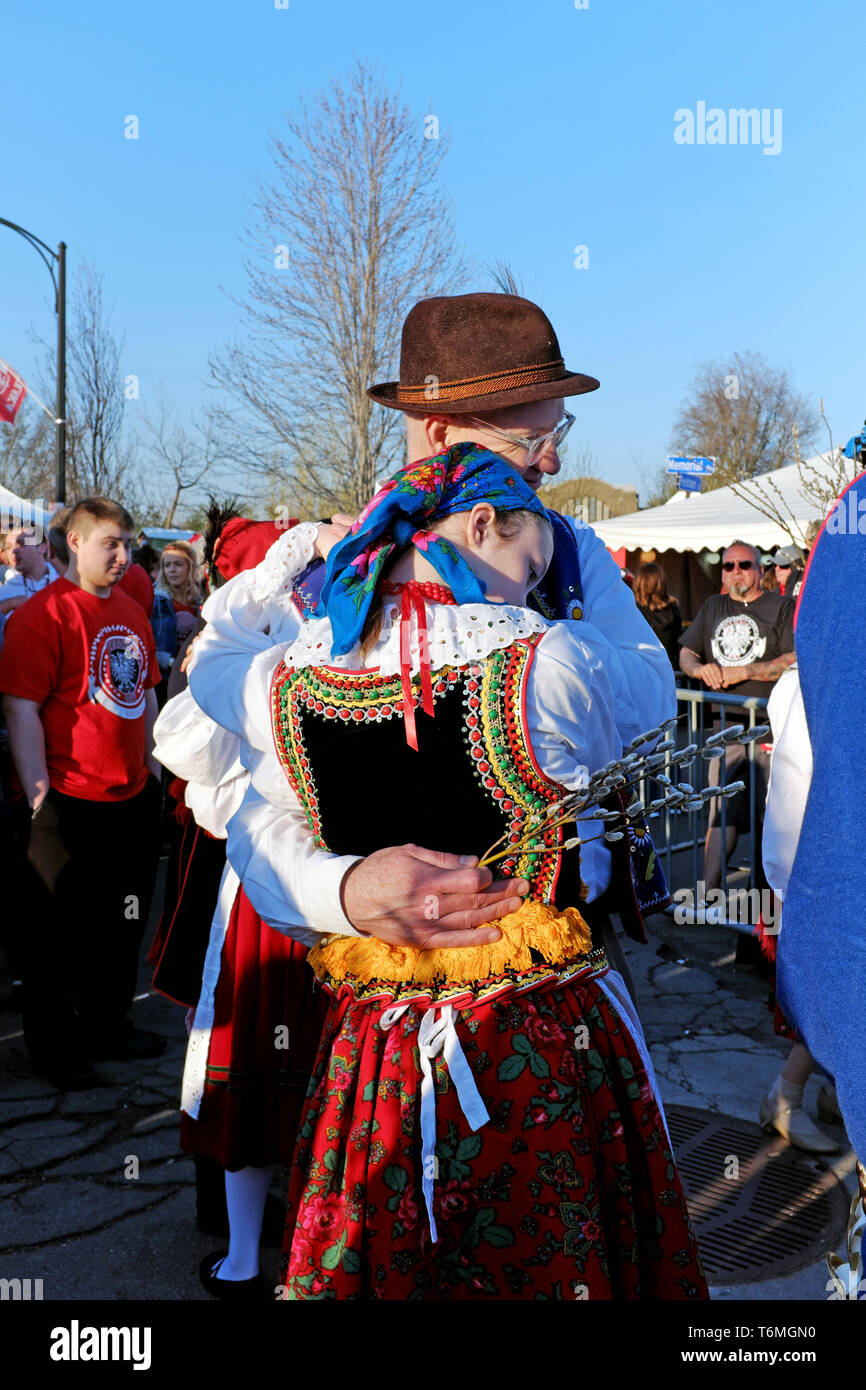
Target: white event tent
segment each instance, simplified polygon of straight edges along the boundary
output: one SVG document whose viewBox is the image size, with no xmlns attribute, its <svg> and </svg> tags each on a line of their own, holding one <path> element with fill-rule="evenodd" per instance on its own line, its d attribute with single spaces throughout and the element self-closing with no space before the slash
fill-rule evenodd
<svg viewBox="0 0 866 1390">
<path fill-rule="evenodd" d="M 766 551 L 791 543 L 790 535 L 729 485 L 704 493 L 679 493 L 662 505 L 595 523 L 592 527 L 609 549 L 632 551 L 721 551 L 735 539 L 746 541 Z M 804 529 L 811 521 L 822 521 L 825 512 L 802 494 L 798 467 L 789 465 L 751 480 L 748 485 L 749 492 L 760 490 L 774 503 L 778 504 L 778 496 L 771 484 L 778 488 L 784 503 L 780 509 L 786 517 L 790 511 L 802 534 L 796 538 L 802 543 Z M 818 455 L 807 461 L 807 467 L 830 473 L 829 455 Z M 848 482 L 853 478 L 857 467 L 852 460 L 846 460 Z"/>
<path fill-rule="evenodd" d="M 753 544 L 765 554 L 792 542 L 788 531 L 728 485 L 705 493 L 679 493 L 662 505 L 593 523 L 593 528 L 619 564 L 633 572 L 646 560 L 657 561 L 665 571 L 671 592 L 679 600 L 685 619 L 693 617 L 705 597 L 719 591 L 721 552 L 736 539 Z M 798 544 L 804 544 L 806 527 L 812 522 L 822 522 L 827 511 L 803 495 L 798 466 L 790 465 L 749 480 L 748 491 L 762 490 L 791 523 Z M 806 461 L 807 468 L 830 475 L 836 471 L 829 453 Z M 846 478 L 849 482 L 862 466 L 845 459 Z"/>
</svg>

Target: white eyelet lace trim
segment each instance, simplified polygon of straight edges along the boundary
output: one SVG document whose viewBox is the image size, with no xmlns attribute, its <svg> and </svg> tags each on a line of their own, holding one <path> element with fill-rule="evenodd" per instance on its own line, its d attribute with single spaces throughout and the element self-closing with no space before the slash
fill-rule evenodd
<svg viewBox="0 0 866 1390">
<path fill-rule="evenodd" d="M 514 640 L 547 630 L 550 625 L 539 613 L 518 606 L 482 604 L 447 605 L 427 603 L 427 639 L 431 670 L 447 666 L 461 667 L 489 656 L 493 651 L 510 645 Z M 304 623 L 300 634 L 285 652 L 284 661 L 287 666 L 298 669 L 316 665 L 323 665 L 352 670 L 377 668 L 382 676 L 396 675 L 400 670 L 400 607 L 393 604 L 385 604 L 382 633 L 377 643 L 362 660 L 358 645 L 345 655 L 331 656 L 332 631 L 329 618 L 313 619 Z M 413 675 L 421 671 L 417 623 L 413 612 L 410 645 L 411 668 Z"/>
<path fill-rule="evenodd" d="M 264 558 L 251 573 L 250 595 L 257 600 L 267 602 L 291 591 L 294 580 L 316 556 L 317 523 L 304 522 L 286 531 L 270 548 Z"/>
</svg>

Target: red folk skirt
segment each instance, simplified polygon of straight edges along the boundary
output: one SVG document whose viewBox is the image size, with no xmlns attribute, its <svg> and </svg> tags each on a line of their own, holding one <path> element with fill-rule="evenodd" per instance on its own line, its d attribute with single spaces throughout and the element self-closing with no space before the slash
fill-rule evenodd
<svg viewBox="0 0 866 1390">
<path fill-rule="evenodd" d="M 198 1120 L 182 1115 L 181 1144 L 187 1152 L 215 1157 L 226 1170 L 291 1163 L 300 1118 L 327 1007 L 327 999 L 306 963 L 307 949 L 263 923 L 240 888 L 233 905 L 224 946 L 215 999 L 215 1013 L 203 1096 Z"/>
<path fill-rule="evenodd" d="M 359 1002 L 345 985 L 330 1003 L 292 1170 L 282 1279 L 286 1299 L 646 1299 L 706 1299 L 708 1293 L 675 1164 L 654 1096 L 636 1046 L 596 981 L 585 977 L 469 1005 L 456 1013 L 456 1034 L 491 1119 L 473 1134 L 441 1057 L 434 1061 L 437 1169 L 433 1201 L 439 1241 L 433 1246 L 422 1190 L 418 1032 L 421 1010 L 414 1005 L 385 1032 L 380 1026 L 385 1004 Z"/>
</svg>

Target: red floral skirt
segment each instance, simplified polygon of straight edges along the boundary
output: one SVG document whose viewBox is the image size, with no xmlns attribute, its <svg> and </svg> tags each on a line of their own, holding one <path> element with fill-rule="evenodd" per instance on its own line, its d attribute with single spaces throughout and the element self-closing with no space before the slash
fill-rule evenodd
<svg viewBox="0 0 866 1390">
<path fill-rule="evenodd" d="M 456 1016 L 456 1033 L 491 1120 L 472 1133 L 441 1055 L 434 1062 L 436 1125 L 434 1212 L 439 1239 L 433 1244 L 422 1190 L 418 1034 L 421 1010 L 414 1005 L 385 1032 L 380 1026 L 383 1005 L 358 1002 L 346 987 L 330 1004 L 293 1165 L 282 1279 L 287 1299 L 706 1299 L 708 1295 L 682 1190 L 660 1114 L 637 1049 L 597 982 L 588 976 L 462 1008 Z"/>
<path fill-rule="evenodd" d="M 187 1152 L 215 1157 L 227 1170 L 291 1163 L 298 1126 L 327 1007 L 327 998 L 306 963 L 307 949 L 263 923 L 240 888 L 233 905 L 224 946 L 215 999 L 215 1016 L 209 1051 L 205 1087 L 198 1120 L 182 1115 L 181 1144 Z"/>
</svg>

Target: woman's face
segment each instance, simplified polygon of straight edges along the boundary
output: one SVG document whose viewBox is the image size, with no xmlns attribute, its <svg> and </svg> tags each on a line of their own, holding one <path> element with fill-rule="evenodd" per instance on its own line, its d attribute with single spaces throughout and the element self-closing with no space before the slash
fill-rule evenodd
<svg viewBox="0 0 866 1390">
<path fill-rule="evenodd" d="M 469 513 L 456 514 L 432 528 L 456 543 L 473 570 L 485 585 L 487 600 L 525 606 L 527 596 L 542 579 L 552 559 L 554 545 L 552 528 L 539 518 L 527 519 L 516 534 L 509 538 L 502 537 L 496 530 L 493 507 L 486 503 L 480 503 Z"/>
<path fill-rule="evenodd" d="M 178 552 L 166 552 L 163 557 L 163 571 L 169 585 L 173 588 L 182 587 L 188 580 L 190 567 L 189 562 L 185 556 Z"/>
</svg>

